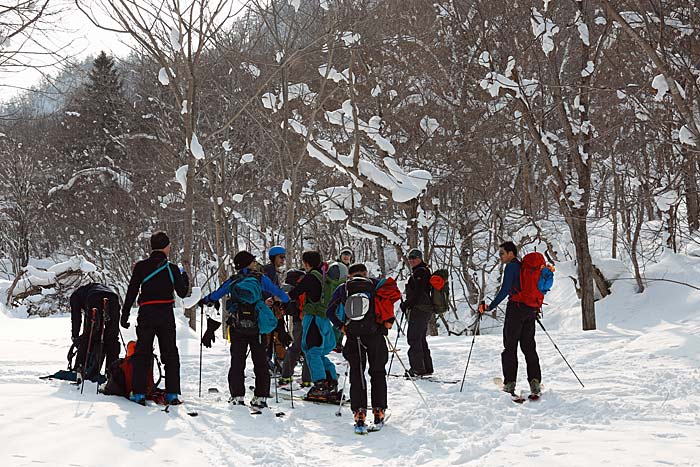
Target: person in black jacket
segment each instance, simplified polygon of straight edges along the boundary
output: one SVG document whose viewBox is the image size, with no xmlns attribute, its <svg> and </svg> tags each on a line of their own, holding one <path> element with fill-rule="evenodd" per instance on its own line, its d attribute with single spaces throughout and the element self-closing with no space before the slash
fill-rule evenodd
<svg viewBox="0 0 700 467">
<path fill-rule="evenodd" d="M 408 261 L 413 271 L 405 287 L 406 300 L 401 303 L 401 310 L 407 314 L 408 320 L 407 339 L 409 347 L 408 354 L 410 365 L 408 372 L 411 376 L 429 375 L 433 373 L 433 364 L 426 337 L 429 321 L 433 312 L 432 301 L 430 296 L 431 286 L 429 281 L 431 274 L 427 265 L 423 262 L 422 253 L 419 249 L 415 248 L 408 252 Z"/>
<path fill-rule="evenodd" d="M 137 296 L 139 308 L 136 331 L 137 337 L 137 345 L 133 360 L 133 394 L 130 399 L 145 406 L 147 378 L 151 365 L 154 338 L 157 337 L 162 360 L 165 370 L 166 401 L 171 404 L 179 404 L 180 384 L 180 371 L 179 355 L 176 343 L 176 333 L 174 313 L 174 293 L 183 298 L 187 296 L 189 289 L 189 279 L 186 273 L 167 260 L 170 250 L 170 240 L 165 232 L 157 232 L 149 239 L 152 251 L 148 259 L 137 262 L 133 271 L 122 310 L 121 325 L 128 329 L 130 310 Z"/>
<path fill-rule="evenodd" d="M 100 373 L 103 361 L 106 361 L 106 367 L 119 358 L 120 351 L 118 337 L 119 315 L 119 297 L 115 292 L 103 284 L 91 283 L 76 289 L 70 296 L 71 320 L 71 332 L 72 342 L 77 346 L 76 363 L 76 370 L 78 374 L 78 382 L 85 378 L 96 382 Z M 81 323 L 84 329 L 80 335 Z"/>
</svg>

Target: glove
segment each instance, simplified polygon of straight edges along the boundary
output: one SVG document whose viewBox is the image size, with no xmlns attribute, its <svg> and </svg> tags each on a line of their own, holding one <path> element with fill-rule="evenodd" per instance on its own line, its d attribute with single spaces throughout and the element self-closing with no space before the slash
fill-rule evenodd
<svg viewBox="0 0 700 467">
<path fill-rule="evenodd" d="M 481 314 L 486 313 L 484 312 L 488 311 L 488 307 L 486 305 L 484 301 L 483 301 L 479 303 L 478 308 L 478 313 Z"/>
<path fill-rule="evenodd" d="M 393 322 L 387 321 L 384 322 L 384 327 L 388 330 L 392 328 L 393 326 Z"/>
<path fill-rule="evenodd" d="M 220 304 L 218 300 L 214 301 L 208 301 L 207 297 L 202 298 L 198 301 L 197 306 L 200 306 L 215 307 L 216 311 L 220 309 Z"/>
<path fill-rule="evenodd" d="M 405 313 L 407 309 L 407 306 L 406 302 L 401 301 L 400 306 L 401 311 Z"/>
<path fill-rule="evenodd" d="M 206 348 L 211 348 L 213 342 L 215 342 L 215 332 L 222 324 L 208 317 L 207 322 L 207 329 L 203 335 L 201 342 Z"/>
<path fill-rule="evenodd" d="M 127 329 L 130 327 L 129 320 L 129 315 L 127 314 L 122 314 L 121 318 L 120 319 L 120 323 L 123 328 Z"/>
<path fill-rule="evenodd" d="M 78 345 L 79 339 L 79 337 L 77 336 L 72 336 L 71 339 L 72 343 L 76 345 Z"/>
</svg>

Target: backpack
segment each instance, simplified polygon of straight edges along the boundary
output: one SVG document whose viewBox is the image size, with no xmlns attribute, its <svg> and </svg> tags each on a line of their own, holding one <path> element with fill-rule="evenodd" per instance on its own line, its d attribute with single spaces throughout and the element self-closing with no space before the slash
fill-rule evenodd
<svg viewBox="0 0 700 467">
<path fill-rule="evenodd" d="M 107 370 L 107 382 L 103 390 L 104 395 L 116 395 L 129 398 L 133 391 L 133 363 L 132 359 L 136 346 L 136 341 L 130 341 L 127 346 L 127 353 L 125 358 L 121 358 L 113 362 Z M 148 374 L 146 396 L 152 401 L 158 385 L 162 378 L 162 372 L 160 363 L 154 354 L 151 363 L 151 370 Z M 153 362 L 157 362 L 159 375 L 158 381 L 154 382 L 153 373 Z"/>
<path fill-rule="evenodd" d="M 342 282 L 341 280 L 334 280 L 325 273 L 322 273 L 315 269 L 309 273 L 318 279 L 322 286 L 322 291 L 320 300 L 316 302 L 312 302 L 307 298 L 304 305 L 303 312 L 306 315 L 311 315 L 326 318 L 326 308 L 335 290 Z"/>
<path fill-rule="evenodd" d="M 345 285 L 346 289 L 346 296 L 343 309 L 345 316 L 345 321 L 347 333 L 355 336 L 368 335 L 376 333 L 378 326 L 375 311 L 375 283 L 370 279 L 362 277 L 354 277 L 347 280 Z"/>
<path fill-rule="evenodd" d="M 430 279 L 430 283 L 432 288 L 431 293 L 431 298 L 433 306 L 433 310 L 435 314 L 443 314 L 449 310 L 449 272 L 445 269 L 439 269 L 434 272 Z"/>
<path fill-rule="evenodd" d="M 229 299 L 227 302 L 227 306 L 229 313 L 229 325 L 238 333 L 245 336 L 257 336 L 260 332 L 258 321 L 259 317 L 259 311 L 258 304 L 263 302 L 261 280 L 261 276 L 255 272 L 235 278 L 229 289 Z"/>
<path fill-rule="evenodd" d="M 521 262 L 520 271 L 520 291 L 512 296 L 512 300 L 522 303 L 532 308 L 540 309 L 543 303 L 544 295 L 552 288 L 554 277 L 554 267 L 546 264 L 544 256 L 538 252 L 533 252 L 524 256 Z"/>
</svg>

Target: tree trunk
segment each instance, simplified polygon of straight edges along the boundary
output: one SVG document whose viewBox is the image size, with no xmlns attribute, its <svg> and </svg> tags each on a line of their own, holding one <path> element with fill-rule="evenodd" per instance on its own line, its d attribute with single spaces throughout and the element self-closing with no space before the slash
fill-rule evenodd
<svg viewBox="0 0 700 467">
<path fill-rule="evenodd" d="M 386 261 L 384 251 L 383 241 L 381 237 L 377 236 L 375 238 L 376 252 L 378 260 L 378 264 L 380 269 L 381 277 L 385 277 L 387 272 Z"/>
<path fill-rule="evenodd" d="M 695 170 L 696 166 L 695 155 L 684 149 L 685 160 L 683 166 L 683 180 L 684 180 L 689 230 L 692 232 L 700 229 L 700 210 L 698 192 L 698 185 L 697 180 L 699 173 Z"/>
<path fill-rule="evenodd" d="M 197 159 L 188 152 L 188 168 L 186 180 L 187 184 L 184 203 L 183 222 L 183 250 L 182 263 L 183 267 L 191 279 L 194 279 L 192 266 L 194 235 L 193 231 L 194 223 L 195 174 L 196 165 Z M 195 309 L 186 309 L 184 313 L 189 319 L 189 325 L 191 329 L 196 329 L 197 314 Z M 189 294 L 190 293 L 193 281 L 191 281 Z M 189 142 L 191 138 L 192 132 L 187 140 Z"/>
<path fill-rule="evenodd" d="M 596 330 L 596 324 L 595 308 L 594 299 L 595 295 L 593 265 L 588 242 L 588 234 L 586 226 L 585 214 L 577 210 L 568 220 L 569 222 L 573 241 L 575 245 L 577 260 L 577 265 L 578 281 L 581 291 L 582 323 L 583 330 Z"/>
</svg>

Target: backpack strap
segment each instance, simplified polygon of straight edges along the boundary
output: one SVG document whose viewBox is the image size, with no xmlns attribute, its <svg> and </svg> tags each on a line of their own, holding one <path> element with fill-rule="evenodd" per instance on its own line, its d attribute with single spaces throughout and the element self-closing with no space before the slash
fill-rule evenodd
<svg viewBox="0 0 700 467">
<path fill-rule="evenodd" d="M 170 264 L 167 260 L 155 270 L 147 276 L 144 279 L 141 283 L 141 286 L 163 270 L 167 268 L 172 283 L 174 286 L 174 278 L 172 272 L 170 268 Z"/>
</svg>

